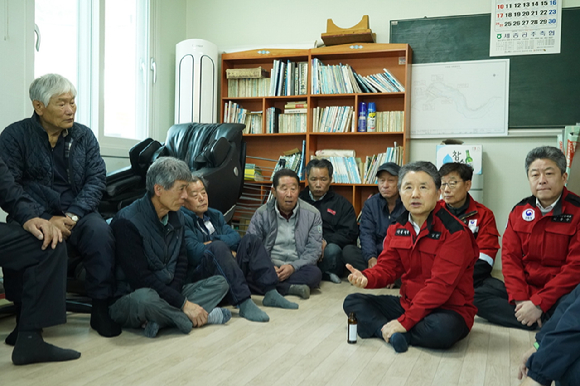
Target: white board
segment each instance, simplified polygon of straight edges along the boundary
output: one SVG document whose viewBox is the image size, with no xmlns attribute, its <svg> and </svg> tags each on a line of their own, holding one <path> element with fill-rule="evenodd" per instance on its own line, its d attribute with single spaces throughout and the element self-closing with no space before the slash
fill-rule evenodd
<svg viewBox="0 0 580 386">
<path fill-rule="evenodd" d="M 508 123 L 509 81 L 509 59 L 488 60 L 419 64 L 412 65 L 411 104 L 411 138 L 445 138 L 499 136 L 507 135 Z"/>
</svg>

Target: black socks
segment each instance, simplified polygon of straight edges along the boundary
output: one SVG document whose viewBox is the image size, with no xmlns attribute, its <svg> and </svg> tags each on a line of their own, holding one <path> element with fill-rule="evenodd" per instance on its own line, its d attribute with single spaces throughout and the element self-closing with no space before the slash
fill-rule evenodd
<svg viewBox="0 0 580 386">
<path fill-rule="evenodd" d="M 114 322 L 111 318 L 109 314 L 109 299 L 93 299 L 91 313 L 90 326 L 95 330 L 102 336 L 107 337 L 114 337 L 120 335 L 122 330 L 120 325 Z"/>
<path fill-rule="evenodd" d="M 68 349 L 63 349 L 45 342 L 43 341 L 40 331 L 20 331 L 12 354 L 12 360 L 15 365 L 22 365 L 45 362 L 55 362 L 72 360 L 80 358 L 80 352 Z"/>
</svg>

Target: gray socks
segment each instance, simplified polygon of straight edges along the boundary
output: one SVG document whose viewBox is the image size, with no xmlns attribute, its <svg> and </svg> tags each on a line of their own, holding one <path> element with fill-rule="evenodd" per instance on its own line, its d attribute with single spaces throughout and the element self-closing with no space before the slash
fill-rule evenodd
<svg viewBox="0 0 580 386">
<path fill-rule="evenodd" d="M 272 289 L 266 293 L 263 299 L 263 305 L 269 307 L 276 307 L 286 309 L 298 309 L 299 307 L 297 303 L 291 302 L 284 298 L 276 289 Z"/>
<path fill-rule="evenodd" d="M 302 298 L 303 299 L 308 299 L 310 296 L 310 288 L 306 285 L 304 284 L 300 285 L 296 284 L 294 285 L 290 285 L 289 289 L 288 294 L 298 296 Z"/>
<path fill-rule="evenodd" d="M 263 311 L 253 302 L 251 298 L 249 298 L 243 302 L 239 304 L 239 315 L 251 321 L 258 322 L 269 322 L 269 316 Z"/>
<path fill-rule="evenodd" d="M 214 308 L 208 315 L 207 324 L 224 324 L 231 319 L 231 312 L 229 309 L 223 308 Z"/>
<path fill-rule="evenodd" d="M 336 284 L 340 284 L 342 281 L 339 276 L 333 273 L 328 272 L 329 277 L 330 281 Z"/>
<path fill-rule="evenodd" d="M 160 327 L 158 323 L 150 321 L 148 321 L 145 326 L 144 331 L 144 335 L 147 337 L 151 338 L 155 338 L 157 335 Z"/>
</svg>

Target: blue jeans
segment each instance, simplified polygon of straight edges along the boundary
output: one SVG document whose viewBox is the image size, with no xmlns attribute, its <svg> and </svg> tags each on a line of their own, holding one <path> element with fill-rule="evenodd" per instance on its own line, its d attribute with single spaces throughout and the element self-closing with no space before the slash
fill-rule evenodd
<svg viewBox="0 0 580 386">
<path fill-rule="evenodd" d="M 343 251 L 341 247 L 337 244 L 329 243 L 325 248 L 323 258 L 318 264 L 318 266 L 323 274 L 323 278 L 330 273 L 336 274 L 337 276 L 341 277 L 343 273 L 345 264 L 343 258 Z"/>
</svg>

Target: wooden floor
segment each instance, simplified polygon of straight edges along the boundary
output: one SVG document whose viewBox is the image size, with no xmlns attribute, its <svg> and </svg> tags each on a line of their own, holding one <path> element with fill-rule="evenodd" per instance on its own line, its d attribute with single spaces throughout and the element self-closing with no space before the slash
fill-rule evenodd
<svg viewBox="0 0 580 386">
<path fill-rule="evenodd" d="M 362 291 L 345 282 L 338 285 L 323 281 L 320 291 L 314 291 L 309 300 L 288 297 L 299 302 L 300 310 L 285 310 L 263 307 L 272 319 L 267 323 L 254 323 L 241 318 L 232 307 L 234 316 L 226 325 L 208 326 L 194 330 L 186 336 L 173 329 L 162 330 L 156 339 L 145 338 L 140 330 L 126 330 L 118 337 L 109 339 L 101 337 L 89 327 L 89 314 L 69 314 L 67 325 L 45 329 L 44 337 L 50 343 L 78 350 L 83 354 L 78 361 L 15 367 L 10 360 L 12 348 L 2 342 L 14 326 L 14 317 L 0 319 L 0 385 L 237 385 L 402 385 L 480 385 L 501 386 L 518 385 L 517 372 L 521 356 L 533 343 L 534 333 L 490 325 L 477 317 L 471 333 L 450 350 L 440 351 L 411 347 L 407 353 L 396 354 L 388 344 L 378 339 L 359 340 L 355 345 L 346 344 L 346 318 L 341 304 L 347 294 Z M 366 292 L 396 294 L 396 290 L 370 290 Z M 254 301 L 261 307 L 261 297 L 255 296 Z"/>
</svg>

